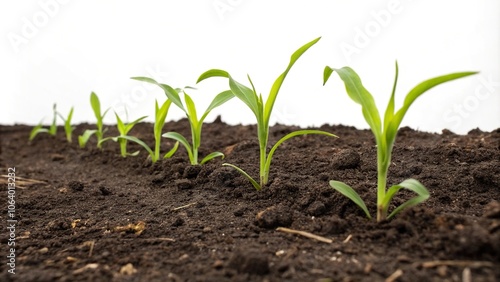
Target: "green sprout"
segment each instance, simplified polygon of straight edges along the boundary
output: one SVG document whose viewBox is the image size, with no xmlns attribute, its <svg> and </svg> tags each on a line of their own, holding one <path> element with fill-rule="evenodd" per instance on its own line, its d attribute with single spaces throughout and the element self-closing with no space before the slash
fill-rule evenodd
<svg viewBox="0 0 500 282">
<path fill-rule="evenodd" d="M 85 147 L 90 137 L 95 134 L 97 138 L 97 148 L 101 149 L 101 141 L 103 137 L 105 130 L 103 132 L 103 119 L 106 114 L 109 110 L 109 107 L 102 115 L 101 112 L 100 102 L 98 97 L 93 91 L 90 97 L 90 101 L 94 114 L 96 118 L 96 122 L 97 130 L 86 130 L 83 134 L 78 137 L 80 147 L 83 148 Z"/>
<path fill-rule="evenodd" d="M 269 132 L 269 126 L 272 110 L 279 91 L 282 84 L 288 73 L 294 64 L 301 56 L 305 52 L 321 39 L 317 38 L 301 47 L 292 54 L 290 61 L 286 69 L 275 81 L 270 91 L 267 101 L 264 102 L 261 94 L 258 95 L 249 76 L 248 78 L 252 88 L 247 87 L 236 81 L 226 71 L 217 69 L 208 70 L 199 77 L 198 82 L 211 77 L 224 77 L 229 79 L 229 86 L 234 95 L 248 106 L 255 116 L 257 121 L 257 127 L 260 152 L 260 181 L 258 182 L 242 169 L 232 164 L 224 163 L 223 165 L 232 167 L 246 177 L 258 191 L 268 183 L 271 161 L 274 153 L 278 147 L 285 141 L 296 136 L 310 134 L 319 134 L 337 137 L 330 133 L 318 130 L 301 130 L 290 133 L 279 140 L 271 149 L 267 154 L 267 147 Z"/>
<path fill-rule="evenodd" d="M 191 165 L 203 164 L 216 157 L 220 157 L 224 158 L 224 154 L 220 152 L 213 152 L 204 157 L 199 163 L 198 158 L 198 151 L 201 144 L 201 133 L 204 120 L 213 109 L 223 104 L 234 97 L 233 91 L 228 90 L 220 93 L 215 97 L 202 116 L 198 119 L 195 105 L 191 97 L 183 90 L 179 89 L 175 89 L 165 84 L 161 84 L 150 78 L 144 77 L 133 77 L 133 79 L 154 84 L 162 88 L 169 99 L 185 113 L 190 124 L 191 129 L 192 145 L 191 145 L 184 136 L 176 132 L 167 132 L 161 136 L 173 139 L 181 143 L 186 148 Z M 180 98 L 179 92 L 184 92 L 184 98 L 186 106 L 184 106 Z"/>
<path fill-rule="evenodd" d="M 44 128 L 43 125 L 43 120 L 38 124 L 31 130 L 29 138 L 29 142 L 31 142 L 38 134 L 43 133 L 47 133 L 52 136 L 55 136 L 57 132 L 57 125 L 56 123 L 58 114 L 56 108 L 56 104 L 53 104 L 53 117 L 52 122 L 49 128 Z"/>
<path fill-rule="evenodd" d="M 72 133 L 74 129 L 74 128 L 71 124 L 74 108 L 72 107 L 66 118 L 60 113 L 57 113 L 64 122 L 64 128 L 66 136 L 67 141 L 70 143 L 72 143 Z"/>
<path fill-rule="evenodd" d="M 120 134 L 120 136 L 103 138 L 100 142 L 101 143 L 111 140 L 112 140 L 119 143 L 121 155 L 123 157 L 132 156 L 136 156 L 140 153 L 137 151 L 133 153 L 128 153 L 127 150 L 127 144 L 128 140 L 122 137 L 128 136 L 128 132 L 138 123 L 147 117 L 148 116 L 144 116 L 137 119 L 129 123 L 124 123 L 115 111 L 115 114 L 117 122 L 117 128 Z"/>
<path fill-rule="evenodd" d="M 152 163 L 156 163 L 160 158 L 160 147 L 162 130 L 164 126 L 167 114 L 171 104 L 171 100 L 166 100 L 160 108 L 157 103 L 159 102 L 155 101 L 155 113 L 154 132 L 155 146 L 154 151 L 144 142 L 138 138 L 133 136 L 122 136 L 115 137 L 119 140 L 121 139 L 131 141 L 140 145 L 147 151 L 152 162 Z M 173 148 L 162 157 L 165 158 L 170 158 L 176 152 L 178 148 L 179 142 L 176 142 Z"/>
<path fill-rule="evenodd" d="M 375 137 L 377 148 L 378 182 L 377 187 L 377 221 L 389 219 L 399 212 L 405 209 L 421 203 L 428 199 L 430 195 L 427 189 L 418 181 L 414 179 L 408 179 L 386 190 L 387 175 L 389 167 L 391 163 L 391 154 L 399 127 L 408 109 L 417 98 L 428 90 L 440 84 L 453 80 L 475 74 L 477 72 L 464 72 L 454 73 L 433 78 L 425 81 L 419 84 L 408 93 L 401 108 L 395 113 L 395 94 L 398 76 L 398 65 L 396 61 L 395 80 L 393 86 L 392 93 L 382 121 L 372 95 L 364 87 L 359 76 L 350 67 L 344 67 L 340 69 L 335 69 L 327 66 L 324 70 L 324 84 L 327 82 L 331 74 L 335 71 L 345 84 L 346 92 L 353 101 L 361 105 L 364 118 L 370 127 Z M 330 181 L 330 186 L 337 191 L 351 200 L 363 210 L 369 219 L 371 216 L 364 202 L 353 188 L 342 182 L 336 181 Z M 403 188 L 410 190 L 416 193 L 417 195 L 394 209 L 391 213 L 387 216 L 390 203 L 395 194 Z"/>
</svg>

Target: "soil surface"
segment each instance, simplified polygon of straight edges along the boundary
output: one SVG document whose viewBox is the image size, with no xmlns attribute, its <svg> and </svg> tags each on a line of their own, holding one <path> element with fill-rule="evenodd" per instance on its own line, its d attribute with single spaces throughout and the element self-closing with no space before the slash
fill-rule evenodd
<svg viewBox="0 0 500 282">
<path fill-rule="evenodd" d="M 220 166 L 225 161 L 239 166 L 253 176 L 258 176 L 258 146 L 255 126 L 228 126 L 218 120 L 204 126 L 200 157 L 217 150 L 226 153 L 225 160 L 216 159 L 202 166 L 190 166 L 183 147 L 171 158 L 151 164 L 144 149 L 137 157 L 121 158 L 117 144 L 110 141 L 99 151 L 93 138 L 85 149 L 78 148 L 76 136 L 94 125 L 81 124 L 76 127 L 73 144 L 67 143 L 61 127 L 55 137 L 46 134 L 40 135 L 28 145 L 30 126 L 0 126 L 2 176 L 8 174 L 8 168 L 15 168 L 16 183 L 15 198 L 15 275 L 8 273 L 9 238 L 7 205 L 7 178 L 2 177 L 1 248 L 0 281 L 390 281 L 500 281 L 500 129 L 490 132 L 474 130 L 465 135 L 458 135 L 446 130 L 441 134 L 432 134 L 401 128 L 396 141 L 388 179 L 389 186 L 410 178 L 418 179 L 431 193 L 429 200 L 398 215 L 392 220 L 379 223 L 367 219 L 357 206 L 328 186 L 328 180 L 344 181 L 358 191 L 373 215 L 376 208 L 376 150 L 371 132 L 344 126 L 322 126 L 321 129 L 334 133 L 341 138 L 312 135 L 295 138 L 286 142 L 276 151 L 270 173 L 270 183 L 259 192 L 233 168 Z M 130 133 L 153 146 L 152 124 L 138 124 Z M 270 145 L 298 127 L 277 125 L 271 128 Z M 164 131 L 176 131 L 190 137 L 186 119 L 166 124 Z M 308 232 L 332 240 L 326 242 L 282 231 L 278 227 Z M 391 209 L 413 196 L 410 191 L 396 195 Z M 174 143 L 163 138 L 162 149 L 165 153 Z M 141 149 L 137 144 L 128 144 L 129 152 Z M 109 126 L 107 137 L 117 133 L 114 126 Z"/>
</svg>

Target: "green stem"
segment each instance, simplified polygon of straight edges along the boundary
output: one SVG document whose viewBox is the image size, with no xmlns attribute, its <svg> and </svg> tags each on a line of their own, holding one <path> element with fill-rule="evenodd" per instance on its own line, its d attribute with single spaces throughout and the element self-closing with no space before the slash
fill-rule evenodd
<svg viewBox="0 0 500 282">
<path fill-rule="evenodd" d="M 120 148 L 121 152 L 121 156 L 125 158 L 127 156 L 127 152 L 126 148 L 127 144 L 127 140 L 123 139 L 121 140 L 119 140 Z"/>
<path fill-rule="evenodd" d="M 387 176 L 391 158 L 391 153 L 389 150 L 388 154 L 382 146 L 378 145 L 377 148 L 378 175 L 377 186 L 377 223 L 387 218 L 388 203 L 384 203 L 385 198 L 386 194 Z M 384 159 L 384 155 L 387 157 Z"/>
</svg>

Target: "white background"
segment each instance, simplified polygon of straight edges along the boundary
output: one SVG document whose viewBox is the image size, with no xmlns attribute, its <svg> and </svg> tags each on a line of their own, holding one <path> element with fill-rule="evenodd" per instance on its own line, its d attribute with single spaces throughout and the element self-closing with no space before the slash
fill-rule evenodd
<svg viewBox="0 0 500 282">
<path fill-rule="evenodd" d="M 387 0 L 381 1 L 227 0 L 160 1 L 40 0 L 36 1 L 3 1 L 0 5 L 0 73 L 2 80 L 0 124 L 36 124 L 43 118 L 49 123 L 53 102 L 64 115 L 74 106 L 74 122 L 95 122 L 89 103 L 90 92 L 95 91 L 99 95 L 103 108 L 111 107 L 123 116 L 126 104 L 129 120 L 154 113 L 154 99 L 165 100 L 161 89 L 128 79 L 132 76 L 150 76 L 173 87 L 194 86 L 199 75 L 208 69 L 217 68 L 229 71 L 235 79 L 247 85 L 246 74 L 250 74 L 258 91 L 266 97 L 273 82 L 288 64 L 289 57 L 297 48 L 319 36 L 321 40 L 300 58 L 285 81 L 274 108 L 274 122 L 304 126 L 318 126 L 325 123 L 351 125 L 361 128 L 367 128 L 358 105 L 349 99 L 338 76 L 334 73 L 326 86 L 322 86 L 322 72 L 325 65 L 335 67 L 350 66 L 358 72 L 366 87 L 374 96 L 380 108 L 385 108 L 393 83 L 395 59 L 400 63 L 400 77 L 396 100 L 399 106 L 408 91 L 419 82 L 432 77 L 458 71 L 481 71 L 478 75 L 455 81 L 436 87 L 417 100 L 402 123 L 418 130 L 439 132 L 446 127 L 460 134 L 475 128 L 490 130 L 500 127 L 500 2 L 491 0 L 462 1 L 452 0 L 431 1 Z M 231 124 L 254 123 L 254 117 L 241 101 L 234 99 L 209 115 L 208 122 L 221 113 L 223 121 Z M 200 83 L 191 94 L 201 112 L 216 94 L 228 87 L 223 78 Z M 177 120 L 184 115 L 172 107 L 167 120 Z M 105 122 L 115 123 L 114 115 L 108 114 Z"/>
</svg>

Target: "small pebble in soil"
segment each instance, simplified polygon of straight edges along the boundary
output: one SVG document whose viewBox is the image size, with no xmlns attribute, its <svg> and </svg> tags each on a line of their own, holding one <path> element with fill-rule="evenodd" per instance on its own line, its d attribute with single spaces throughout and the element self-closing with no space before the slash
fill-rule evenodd
<svg viewBox="0 0 500 282">
<path fill-rule="evenodd" d="M 236 270 L 240 273 L 246 273 L 259 275 L 263 275 L 268 274 L 270 270 L 269 267 L 269 262 L 267 257 L 262 253 L 255 252 L 246 250 L 242 251 L 237 250 L 229 260 L 228 266 Z"/>
<path fill-rule="evenodd" d="M 185 168 L 183 173 L 183 177 L 188 179 L 192 179 L 197 177 L 201 170 L 201 166 L 199 165 L 193 165 Z"/>
<path fill-rule="evenodd" d="M 335 169 L 352 169 L 356 168 L 360 166 L 361 160 L 359 153 L 358 154 L 355 150 L 349 149 L 345 149 L 334 155 L 332 159 L 332 167 Z"/>
<path fill-rule="evenodd" d="M 292 213 L 290 209 L 285 206 L 279 205 L 277 206 L 272 206 L 264 210 L 259 212 L 256 217 L 255 224 L 262 228 L 267 228 L 286 227 L 290 226 L 293 220 L 292 217 Z"/>
<path fill-rule="evenodd" d="M 99 186 L 99 188 L 98 188 L 102 195 L 106 196 L 111 194 L 111 192 L 107 187 L 103 186 Z"/>
<path fill-rule="evenodd" d="M 74 191 L 83 191 L 84 187 L 84 184 L 82 182 L 78 181 L 70 181 L 68 184 L 69 188 L 73 190 Z"/>
<path fill-rule="evenodd" d="M 500 203 L 497 201 L 493 200 L 484 207 L 483 217 L 490 218 L 500 218 Z"/>
<path fill-rule="evenodd" d="M 311 215 L 315 216 L 319 216 L 325 213 L 326 211 L 326 207 L 323 202 L 319 201 L 315 201 L 308 207 L 307 212 Z"/>
<path fill-rule="evenodd" d="M 179 179 L 175 181 L 175 185 L 176 185 L 178 189 L 183 190 L 185 190 L 193 188 L 193 185 L 191 181 L 187 179 Z"/>
</svg>

